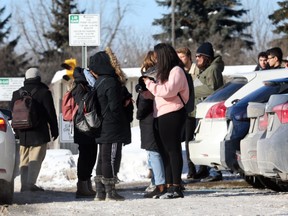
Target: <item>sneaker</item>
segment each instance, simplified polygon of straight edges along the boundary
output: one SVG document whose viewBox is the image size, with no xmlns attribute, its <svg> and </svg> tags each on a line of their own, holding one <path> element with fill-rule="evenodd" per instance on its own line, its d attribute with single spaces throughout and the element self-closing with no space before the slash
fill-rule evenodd
<svg viewBox="0 0 288 216">
<path fill-rule="evenodd" d="M 157 185 L 152 185 L 152 183 L 144 190 L 147 192 L 151 192 L 155 190 L 156 186 Z"/>
<path fill-rule="evenodd" d="M 170 186 L 172 187 L 168 188 L 167 193 L 166 193 L 159 197 L 161 199 L 167 199 L 182 198 L 184 197 L 184 195 L 182 191 L 180 186 Z"/>
<path fill-rule="evenodd" d="M 145 198 L 152 198 L 157 199 L 161 196 L 167 192 L 166 188 L 161 192 L 159 187 L 156 187 L 152 192 L 148 193 L 143 196 Z"/>
<path fill-rule="evenodd" d="M 222 179 L 222 175 L 217 175 L 215 176 L 209 176 L 203 179 L 201 179 L 201 182 L 206 182 L 221 181 Z"/>
</svg>

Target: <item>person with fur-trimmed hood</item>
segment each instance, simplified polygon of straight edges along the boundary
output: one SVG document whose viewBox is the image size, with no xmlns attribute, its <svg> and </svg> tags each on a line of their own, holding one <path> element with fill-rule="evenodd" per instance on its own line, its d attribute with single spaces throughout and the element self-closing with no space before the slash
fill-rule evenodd
<svg viewBox="0 0 288 216">
<path fill-rule="evenodd" d="M 116 177 L 120 166 L 122 144 L 123 145 L 131 143 L 131 134 L 130 123 L 125 110 L 132 102 L 132 98 L 125 95 L 123 95 L 124 90 L 126 81 L 125 75 L 121 69 L 115 56 L 108 47 L 105 51 L 100 51 L 90 57 L 89 68 L 90 72 L 97 78 L 96 84 L 102 81 L 102 83 L 97 90 L 97 94 L 103 117 L 102 127 L 99 138 L 97 137 L 96 141 L 99 146 L 99 151 L 96 169 L 95 183 L 96 185 L 96 195 L 95 200 L 101 201 L 102 200 L 124 200 L 125 198 L 117 193 L 115 189 L 115 184 L 118 182 Z"/>
</svg>

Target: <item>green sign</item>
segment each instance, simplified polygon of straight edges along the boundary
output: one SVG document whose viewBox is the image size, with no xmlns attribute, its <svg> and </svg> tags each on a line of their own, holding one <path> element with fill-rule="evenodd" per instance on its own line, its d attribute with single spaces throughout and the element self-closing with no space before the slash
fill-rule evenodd
<svg viewBox="0 0 288 216">
<path fill-rule="evenodd" d="M 79 23 L 79 15 L 71 15 L 70 18 L 70 23 Z"/>
</svg>

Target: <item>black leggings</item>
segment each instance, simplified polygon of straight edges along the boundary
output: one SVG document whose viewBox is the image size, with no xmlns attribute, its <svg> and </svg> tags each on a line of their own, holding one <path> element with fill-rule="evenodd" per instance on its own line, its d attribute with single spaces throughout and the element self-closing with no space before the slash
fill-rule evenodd
<svg viewBox="0 0 288 216">
<path fill-rule="evenodd" d="M 78 151 L 79 149 L 79 153 L 77 167 L 77 176 L 80 181 L 85 181 L 90 180 L 92 172 L 93 169 L 96 161 L 97 153 L 97 145 L 94 141 L 94 143 L 85 143 L 79 144 Z"/>
<path fill-rule="evenodd" d="M 182 151 L 181 142 L 181 131 L 184 126 L 185 122 L 186 114 L 184 108 L 178 111 L 165 114 L 157 118 L 157 122 L 160 141 L 159 143 L 160 147 L 160 152 L 162 156 L 164 165 L 166 182 L 168 184 L 181 184 L 181 177 L 183 165 Z"/>
<path fill-rule="evenodd" d="M 116 176 L 119 171 L 121 161 L 122 149 L 122 143 L 112 143 L 106 144 L 107 143 L 103 144 L 99 144 L 99 152 L 96 169 L 96 175 L 101 175 L 105 178 L 112 178 Z"/>
</svg>

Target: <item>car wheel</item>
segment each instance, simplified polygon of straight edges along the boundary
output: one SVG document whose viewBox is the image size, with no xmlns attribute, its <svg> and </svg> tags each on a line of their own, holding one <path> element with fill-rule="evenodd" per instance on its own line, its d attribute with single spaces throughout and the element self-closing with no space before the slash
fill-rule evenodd
<svg viewBox="0 0 288 216">
<path fill-rule="evenodd" d="M 262 184 L 262 183 L 258 178 L 258 176 L 244 176 L 244 180 L 250 185 L 254 188 L 260 189 L 264 189 L 265 187 L 266 186 Z"/>
<path fill-rule="evenodd" d="M 14 190 L 14 179 L 10 182 L 8 182 L 4 180 L 0 180 L 0 203 L 3 204 L 12 204 L 13 200 Z"/>
<path fill-rule="evenodd" d="M 281 187 L 277 182 L 270 178 L 262 176 L 258 176 L 260 181 L 261 181 L 261 183 L 267 187 L 267 188 L 277 192 L 285 191 L 285 189 L 284 191 L 282 187 L 281 189 Z"/>
</svg>

